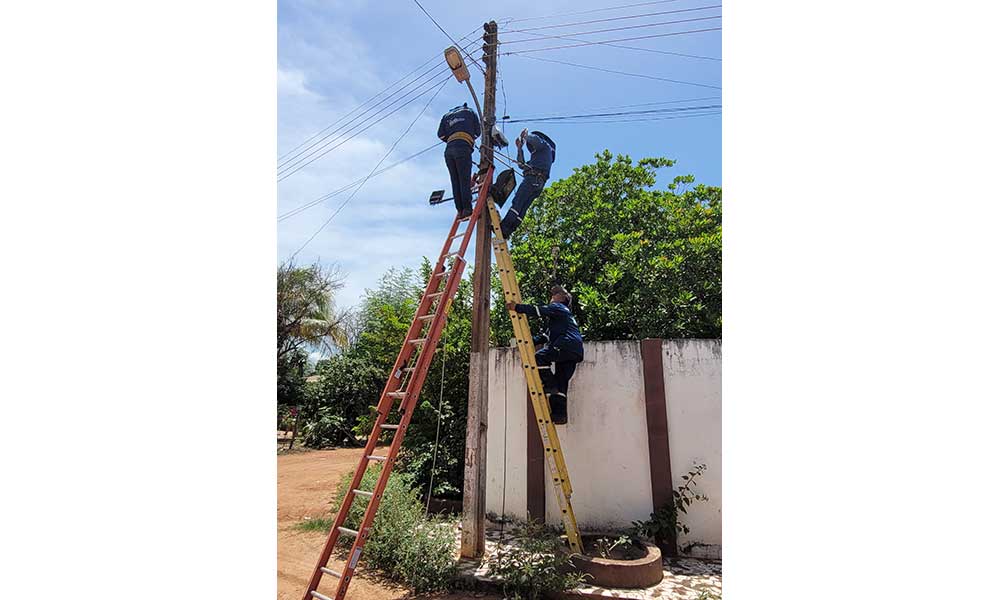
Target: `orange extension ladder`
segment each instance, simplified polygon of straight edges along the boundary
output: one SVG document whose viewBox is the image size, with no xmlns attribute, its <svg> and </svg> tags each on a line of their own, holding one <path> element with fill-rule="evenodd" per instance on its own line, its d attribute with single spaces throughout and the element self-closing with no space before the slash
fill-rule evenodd
<svg viewBox="0 0 1000 600">
<path fill-rule="evenodd" d="M 345 497 L 327 539 L 302 600 L 343 600 L 368 537 L 383 494 L 430 365 L 466 263 L 464 254 L 473 237 L 472 233 L 485 206 L 493 171 L 492 165 L 485 174 L 479 187 L 479 196 L 471 216 L 466 219 L 455 218 L 378 404 L 376 421 Z M 343 571 L 338 572 L 328 566 L 331 555 L 341 534 L 355 538 Z M 367 506 L 358 531 L 347 529 L 344 525 L 353 503 L 358 498 L 367 498 Z M 372 461 L 382 462 L 383 468 L 373 491 L 359 489 L 368 466 Z M 395 431 L 387 455 L 374 455 L 377 442 L 384 431 Z M 332 598 L 319 592 L 318 587 L 325 574 L 337 579 L 336 590 Z M 392 424 L 385 422 L 399 400 L 401 422 Z M 455 241 L 461 241 L 457 250 L 451 250 Z M 467 221 L 466 229 L 458 231 L 461 224 Z"/>
</svg>

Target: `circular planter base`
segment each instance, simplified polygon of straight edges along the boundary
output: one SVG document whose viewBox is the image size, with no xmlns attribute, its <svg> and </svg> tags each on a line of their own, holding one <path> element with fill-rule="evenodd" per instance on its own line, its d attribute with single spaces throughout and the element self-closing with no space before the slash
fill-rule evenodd
<svg viewBox="0 0 1000 600">
<path fill-rule="evenodd" d="M 613 588 L 646 588 L 654 586 L 662 582 L 663 572 L 661 552 L 657 546 L 643 541 L 638 541 L 646 550 L 645 556 L 632 560 L 624 560 L 608 559 L 577 554 L 571 555 L 571 562 L 580 571 L 590 575 L 586 583 L 595 586 Z M 586 538 L 590 537 L 595 538 L 599 536 L 584 536 L 586 545 Z"/>
</svg>

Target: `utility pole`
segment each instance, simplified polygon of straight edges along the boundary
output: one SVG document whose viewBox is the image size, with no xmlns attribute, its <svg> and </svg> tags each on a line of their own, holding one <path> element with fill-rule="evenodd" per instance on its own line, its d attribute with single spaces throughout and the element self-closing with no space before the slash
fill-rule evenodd
<svg viewBox="0 0 1000 600">
<path fill-rule="evenodd" d="M 473 282 L 472 333 L 469 372 L 469 383 L 462 522 L 461 555 L 467 558 L 483 557 L 485 547 L 486 443 L 488 402 L 488 369 L 491 261 L 492 256 L 490 219 L 485 206 L 480 208 L 480 217 L 477 225 Z M 496 120 L 496 82 L 497 26 L 495 21 L 484 24 L 483 61 L 486 69 L 479 173 L 484 175 L 493 162 L 492 130 Z"/>
</svg>

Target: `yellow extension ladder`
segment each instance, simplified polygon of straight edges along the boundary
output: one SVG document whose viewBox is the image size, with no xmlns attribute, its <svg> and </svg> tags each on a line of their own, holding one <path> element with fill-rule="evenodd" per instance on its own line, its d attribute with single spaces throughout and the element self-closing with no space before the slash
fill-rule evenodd
<svg viewBox="0 0 1000 600">
<path fill-rule="evenodd" d="M 545 454 L 548 471 L 552 479 L 570 548 L 573 552 L 583 554 L 581 539 L 571 501 L 572 489 L 568 471 L 559 439 L 551 418 L 548 400 L 544 392 L 536 360 L 530 327 L 525 315 L 511 312 L 514 333 L 521 359 Z M 492 244 L 503 289 L 505 302 L 521 303 L 521 296 L 517 279 L 507 242 L 502 236 L 500 227 L 501 219 L 491 194 L 487 199 L 493 233 Z"/>
</svg>

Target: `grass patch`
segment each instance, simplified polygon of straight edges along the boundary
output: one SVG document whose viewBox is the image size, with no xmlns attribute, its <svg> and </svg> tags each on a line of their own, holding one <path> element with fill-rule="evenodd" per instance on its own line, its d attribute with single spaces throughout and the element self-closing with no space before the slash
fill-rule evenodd
<svg viewBox="0 0 1000 600">
<path fill-rule="evenodd" d="M 306 519 L 298 523 L 294 527 L 294 529 L 304 532 L 329 532 L 333 525 L 335 519 L 328 517 L 321 517 L 311 518 L 307 517 Z"/>
</svg>

